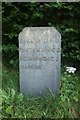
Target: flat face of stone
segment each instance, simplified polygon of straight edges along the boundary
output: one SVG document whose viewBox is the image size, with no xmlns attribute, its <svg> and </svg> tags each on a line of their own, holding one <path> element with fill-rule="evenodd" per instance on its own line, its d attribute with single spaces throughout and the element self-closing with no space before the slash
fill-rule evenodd
<svg viewBox="0 0 80 120">
<path fill-rule="evenodd" d="M 20 73 L 19 71 L 20 77 L 20 90 L 21 92 L 26 94 L 28 93 L 32 95 L 37 95 L 49 92 L 49 91 L 56 92 L 59 90 L 60 82 L 60 74 L 61 50 L 61 36 L 59 32 L 53 27 L 27 27 L 22 30 L 22 31 L 19 35 L 19 67 Z"/>
</svg>

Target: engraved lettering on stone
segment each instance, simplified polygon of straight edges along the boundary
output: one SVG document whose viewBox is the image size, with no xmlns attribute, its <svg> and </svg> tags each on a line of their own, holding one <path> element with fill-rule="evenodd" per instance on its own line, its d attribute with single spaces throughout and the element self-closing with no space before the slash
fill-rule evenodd
<svg viewBox="0 0 80 120">
<path fill-rule="evenodd" d="M 26 94 L 28 93 L 32 95 L 37 95 L 49 92 L 48 89 L 49 89 L 53 92 L 58 92 L 60 84 L 60 61 L 61 43 L 61 36 L 59 32 L 53 27 L 27 27 L 22 30 L 22 31 L 19 35 L 19 58 L 20 82 L 20 90 L 21 92 Z"/>
</svg>

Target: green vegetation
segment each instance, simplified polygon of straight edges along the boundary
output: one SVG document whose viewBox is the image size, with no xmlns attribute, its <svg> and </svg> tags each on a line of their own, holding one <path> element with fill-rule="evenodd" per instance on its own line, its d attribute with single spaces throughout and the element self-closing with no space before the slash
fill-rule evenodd
<svg viewBox="0 0 80 120">
<path fill-rule="evenodd" d="M 57 118 L 79 118 L 80 110 L 80 108 L 78 108 L 79 104 L 80 95 L 79 94 L 79 90 L 80 90 L 79 86 L 80 74 L 79 76 L 80 64 L 80 43 L 79 38 L 80 32 L 79 28 L 80 24 L 79 25 L 80 15 L 80 9 L 79 7 L 80 3 L 64 3 L 66 2 L 60 3 L 54 3 L 56 2 L 50 3 L 45 2 L 37 3 L 29 3 L 31 2 L 25 3 L 15 2 L 9 3 L 5 2 L 7 3 L 2 3 L 2 9 L 3 7 L 2 14 L 2 35 L 3 39 L 2 44 L 2 48 L 3 56 L 2 54 L 3 59 L 2 80 L 2 90 L 0 90 L 0 95 L 2 95 L 2 112 L 3 118 L 52 118 L 56 119 Z M 49 90 L 49 95 L 45 96 L 34 97 L 32 96 L 26 95 L 26 96 L 20 93 L 19 90 L 19 75 L 18 64 L 19 58 L 18 54 L 19 54 L 18 36 L 20 32 L 25 27 L 33 27 L 35 26 L 39 27 L 40 26 L 52 27 L 53 26 L 61 33 L 62 39 L 62 65 L 61 84 L 60 91 L 57 95 L 53 95 Z M 76 73 L 72 74 L 67 73 L 65 70 L 65 66 L 72 66 L 76 68 L 78 68 L 77 69 Z"/>
<path fill-rule="evenodd" d="M 62 71 L 61 82 L 61 86 L 60 91 L 56 96 L 49 92 L 49 95 L 45 96 L 34 97 L 32 96 L 20 94 L 18 90 L 19 89 L 18 80 L 18 72 L 16 69 L 14 73 L 14 71 L 10 69 L 10 70 L 4 67 L 3 68 L 3 89 L 2 93 L 3 103 L 3 108 L 2 112 L 3 118 L 37 118 L 78 118 L 79 109 L 78 106 L 78 99 L 79 95 L 78 94 L 79 86 L 78 82 L 79 82 L 80 77 L 78 73 L 70 74 L 66 72 L 62 72 L 66 70 L 63 69 Z"/>
<path fill-rule="evenodd" d="M 79 5 L 80 7 L 80 3 L 65 3 L 67 2 L 60 3 L 62 2 L 55 3 L 57 2 L 50 3 L 44 2 L 40 3 L 29 3 L 31 2 L 25 3 L 20 3 L 15 2 L 13 3 L 3 3 L 2 22 L 3 20 L 3 29 L 2 34 L 3 32 L 3 61 L 7 61 L 7 64 L 15 66 L 18 65 L 18 36 L 20 32 L 23 28 L 27 27 L 31 27 L 38 26 L 36 27 L 43 26 L 50 27 L 54 26 L 61 34 L 62 38 L 62 64 L 68 63 L 71 66 L 77 67 L 77 69 L 80 69 L 79 67 L 80 63 L 80 43 L 79 39 L 80 29 L 79 31 L 80 10 Z"/>
</svg>

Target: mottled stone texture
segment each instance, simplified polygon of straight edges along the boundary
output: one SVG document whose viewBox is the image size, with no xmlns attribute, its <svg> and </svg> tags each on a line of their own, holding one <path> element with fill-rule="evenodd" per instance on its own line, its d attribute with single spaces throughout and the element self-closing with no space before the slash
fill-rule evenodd
<svg viewBox="0 0 80 120">
<path fill-rule="evenodd" d="M 22 30 L 22 31 L 19 35 L 19 62 L 20 86 L 20 90 L 21 92 L 26 94 L 28 93 L 31 95 L 38 95 L 46 93 L 50 91 L 57 93 L 59 89 L 60 85 L 60 74 L 61 50 L 61 36 L 59 32 L 53 27 L 27 27 Z"/>
</svg>

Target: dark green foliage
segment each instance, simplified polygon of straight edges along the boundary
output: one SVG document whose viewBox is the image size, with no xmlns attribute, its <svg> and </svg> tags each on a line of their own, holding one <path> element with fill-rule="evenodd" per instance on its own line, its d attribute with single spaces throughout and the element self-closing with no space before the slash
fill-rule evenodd
<svg viewBox="0 0 80 120">
<path fill-rule="evenodd" d="M 3 3 L 3 20 L 2 18 L 3 24 L 3 31 L 2 29 L 3 35 L 3 60 L 6 59 L 9 64 L 11 64 L 10 63 L 14 65 L 14 61 L 16 61 L 17 58 L 18 60 L 18 36 L 20 32 L 23 28 L 27 26 L 31 27 L 36 26 L 53 26 L 61 33 L 62 37 L 62 62 L 64 63 L 68 62 L 71 65 L 77 66 L 78 68 L 80 61 L 80 45 L 79 36 L 80 32 L 79 30 L 80 24 L 79 19 L 80 21 L 80 3 L 54 3 L 56 2 L 50 3 L 43 2 L 41 3 L 29 3 L 31 2 L 25 3 L 17 3 L 13 2 L 15 3 Z M 16 64 L 17 66 L 17 62 L 15 62 L 15 66 Z M 12 61 L 13 59 L 13 62 L 10 61 Z"/>
</svg>

